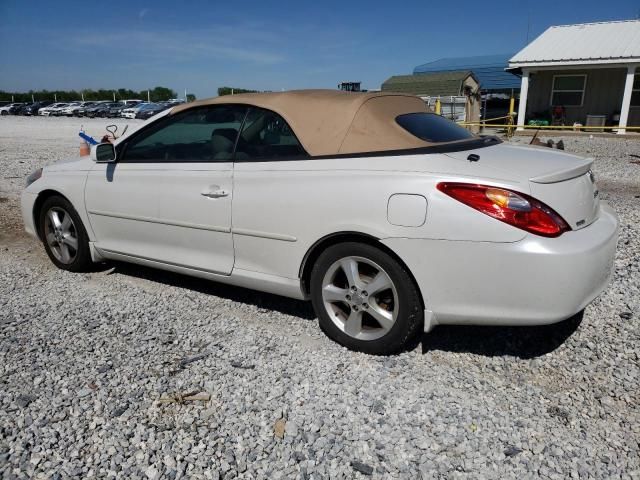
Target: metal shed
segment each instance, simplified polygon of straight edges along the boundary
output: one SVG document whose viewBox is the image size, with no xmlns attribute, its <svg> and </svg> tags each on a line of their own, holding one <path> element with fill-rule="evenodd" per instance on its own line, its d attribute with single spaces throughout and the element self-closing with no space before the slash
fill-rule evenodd
<svg viewBox="0 0 640 480">
<path fill-rule="evenodd" d="M 441 101 L 443 115 L 453 120 L 475 122 L 479 121 L 480 111 L 479 83 L 472 71 L 462 71 L 440 72 L 411 75 L 392 76 L 383 83 L 381 87 L 382 91 L 386 91 L 411 94 L 421 97 L 429 106 L 433 108 L 437 99 Z"/>
<path fill-rule="evenodd" d="M 471 71 L 466 70 L 464 71 L 459 71 L 439 72 L 415 75 L 404 75 L 392 76 L 383 83 L 381 87 L 383 91 L 391 91 L 411 94 L 421 96 L 464 96 L 466 86 L 474 94 L 479 90 L 479 82 Z"/>
</svg>

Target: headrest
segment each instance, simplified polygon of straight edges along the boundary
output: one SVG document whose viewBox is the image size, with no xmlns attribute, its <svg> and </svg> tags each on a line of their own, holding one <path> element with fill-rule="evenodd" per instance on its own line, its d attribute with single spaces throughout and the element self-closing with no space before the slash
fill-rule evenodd
<svg viewBox="0 0 640 480">
<path fill-rule="evenodd" d="M 215 129 L 212 133 L 212 146 L 214 153 L 225 152 L 232 152 L 235 142 L 237 135 L 237 130 L 230 128 L 222 128 L 220 129 Z"/>
</svg>

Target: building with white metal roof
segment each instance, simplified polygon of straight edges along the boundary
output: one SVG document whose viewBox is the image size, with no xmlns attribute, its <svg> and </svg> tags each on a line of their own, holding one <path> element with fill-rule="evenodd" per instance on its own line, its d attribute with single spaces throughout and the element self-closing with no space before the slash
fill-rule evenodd
<svg viewBox="0 0 640 480">
<path fill-rule="evenodd" d="M 636 73 L 640 64 L 640 20 L 621 21 L 555 26 L 549 28 L 509 60 L 509 71 L 521 74 L 521 88 L 518 123 L 521 128 L 527 120 L 535 120 L 547 115 L 550 121 L 570 125 L 574 124 L 601 123 L 617 126 L 618 133 L 624 133 L 628 125 L 640 125 L 640 73 Z"/>
</svg>

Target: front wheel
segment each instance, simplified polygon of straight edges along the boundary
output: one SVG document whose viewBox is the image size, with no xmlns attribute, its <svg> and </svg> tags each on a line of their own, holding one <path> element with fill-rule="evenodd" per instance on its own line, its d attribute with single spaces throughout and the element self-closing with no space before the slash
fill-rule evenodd
<svg viewBox="0 0 640 480">
<path fill-rule="evenodd" d="M 351 349 L 371 354 L 393 354 L 405 348 L 419 335 L 423 328 L 424 314 L 418 290 L 406 269 L 390 255 L 372 245 L 349 242 L 331 246 L 320 255 L 311 272 L 311 299 L 321 327 L 330 338 Z"/>
<path fill-rule="evenodd" d="M 69 201 L 60 196 L 53 196 L 46 199 L 40 211 L 39 224 L 42 240 L 46 251 L 51 260 L 58 268 L 74 272 L 81 272 L 90 270 L 92 264 L 87 233 L 78 214 Z"/>
</svg>

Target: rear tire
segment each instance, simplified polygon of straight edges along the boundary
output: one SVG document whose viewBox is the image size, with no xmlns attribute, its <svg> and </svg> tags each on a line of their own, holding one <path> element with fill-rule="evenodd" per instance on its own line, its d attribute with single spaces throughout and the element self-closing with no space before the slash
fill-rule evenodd
<svg viewBox="0 0 640 480">
<path fill-rule="evenodd" d="M 352 242 L 346 242 L 329 247 L 318 258 L 312 269 L 310 286 L 312 303 L 322 329 L 330 338 L 350 349 L 376 355 L 384 355 L 396 353 L 408 347 L 423 330 L 424 314 L 418 290 L 410 275 L 402 265 L 387 253 L 371 245 Z"/>
<path fill-rule="evenodd" d="M 55 195 L 45 200 L 39 213 L 39 220 L 38 224 L 41 238 L 47 254 L 51 260 L 58 268 L 73 272 L 83 272 L 91 270 L 93 265 L 90 252 L 88 235 L 77 212 L 68 200 L 63 197 Z"/>
</svg>

